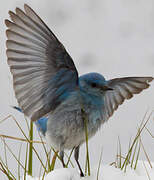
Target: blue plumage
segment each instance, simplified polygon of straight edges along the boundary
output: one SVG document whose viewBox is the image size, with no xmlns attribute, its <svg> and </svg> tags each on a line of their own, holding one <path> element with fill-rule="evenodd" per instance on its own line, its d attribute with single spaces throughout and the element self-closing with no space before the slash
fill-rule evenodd
<svg viewBox="0 0 154 180">
<path fill-rule="evenodd" d="M 43 117 L 41 118 L 35 122 L 35 123 L 37 127 L 39 132 L 40 131 L 45 137 L 45 134 L 47 130 L 47 124 L 48 118 L 47 117 Z"/>
<path fill-rule="evenodd" d="M 47 124 L 48 118 L 46 117 L 42 117 L 36 121 L 35 122 L 36 125 L 39 132 L 40 131 L 45 137 L 45 134 L 47 130 Z M 13 108 L 20 112 L 22 112 L 21 108 L 14 106 L 13 107 Z"/>
<path fill-rule="evenodd" d="M 12 74 L 15 93 L 20 108 L 16 108 L 19 112 L 21 107 L 23 113 L 36 123 L 38 129 L 46 137 L 48 141 L 55 149 L 60 151 L 60 155 L 62 160 L 63 166 L 65 166 L 63 159 L 64 149 L 70 149 L 75 148 L 75 158 L 79 167 L 82 176 L 84 176 L 78 161 L 80 145 L 85 141 L 84 117 L 86 114 L 87 120 L 88 134 L 89 138 L 93 136 L 104 122 L 106 122 L 116 109 L 123 103 L 125 99 L 129 99 L 143 90 L 149 87 L 149 82 L 153 81 L 153 77 L 130 77 L 118 78 L 107 80 L 99 73 L 89 73 L 78 77 L 78 72 L 72 59 L 63 46 L 54 34 L 32 9 L 28 5 L 24 5 L 25 12 L 18 8 L 16 9 L 16 13 L 9 12 L 12 21 L 6 20 L 5 23 L 8 28 L 6 32 L 8 39 L 6 43 L 7 49 L 8 64 Z"/>
</svg>

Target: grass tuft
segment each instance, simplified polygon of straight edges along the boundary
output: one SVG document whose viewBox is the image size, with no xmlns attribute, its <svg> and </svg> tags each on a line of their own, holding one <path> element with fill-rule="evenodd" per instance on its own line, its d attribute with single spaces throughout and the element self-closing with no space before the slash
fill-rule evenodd
<svg viewBox="0 0 154 180">
<path fill-rule="evenodd" d="M 4 152 L 4 161 L 0 155 L 0 173 L 3 173 L 10 180 L 16 180 L 21 178 L 22 175 L 25 180 L 27 175 L 33 176 L 33 156 L 35 156 L 37 161 L 40 165 L 40 173 L 38 174 L 41 179 L 44 179 L 45 175 L 51 171 L 55 169 L 56 162 L 57 158 L 60 162 L 62 160 L 61 159 L 57 152 L 51 147 L 49 151 L 48 150 L 47 145 L 43 140 L 42 136 L 39 133 L 40 140 L 37 141 L 33 139 L 33 122 L 29 123 L 27 119 L 25 118 L 27 126 L 28 132 L 28 136 L 26 131 L 25 133 L 22 127 L 17 121 L 15 117 L 11 115 L 9 115 L 4 119 L 0 121 L 0 123 L 3 123 L 10 118 L 14 120 L 14 121 L 24 138 L 20 138 L 12 136 L 1 134 L 0 135 L 1 141 L 3 142 L 4 148 L 3 146 Z M 7 139 L 10 140 L 19 142 L 26 143 L 26 147 L 25 156 L 21 157 L 22 149 L 20 144 L 20 146 L 18 155 L 16 155 L 9 146 L 6 141 Z M 13 170 L 9 168 L 9 163 L 7 157 L 8 151 L 12 156 L 17 164 L 17 171 L 16 175 L 13 175 Z M 68 167 L 70 164 L 73 168 L 74 167 L 73 162 L 72 164 L 71 158 L 73 151 L 73 149 L 68 156 L 65 152 L 67 160 L 66 166 Z M 37 149 L 35 148 L 35 144 L 40 144 L 39 148 L 43 148 L 43 153 L 45 157 L 43 160 L 42 157 L 39 153 Z"/>
<path fill-rule="evenodd" d="M 2 173 L 10 180 L 16 180 L 21 178 L 22 175 L 25 180 L 27 175 L 32 175 L 34 170 L 33 163 L 34 155 L 36 160 L 40 165 L 40 170 L 39 174 L 42 180 L 45 176 L 45 175 L 51 171 L 55 169 L 56 164 L 57 160 L 61 162 L 61 159 L 56 151 L 52 147 L 48 151 L 47 144 L 43 140 L 42 136 L 39 133 L 40 140 L 36 141 L 33 138 L 33 122 L 29 123 L 27 119 L 26 120 L 28 131 L 28 133 L 24 132 L 22 127 L 17 121 L 14 116 L 10 115 L 4 119 L 0 121 L 0 123 L 5 122 L 8 118 L 12 118 L 20 131 L 24 138 L 20 138 L 7 135 L 0 134 L 0 137 L 3 144 L 4 154 L 3 159 L 0 155 L 0 173 Z M 135 170 L 137 167 L 141 151 L 142 150 L 148 162 L 150 167 L 152 168 L 151 162 L 149 157 L 143 144 L 141 136 L 144 129 L 147 131 L 152 138 L 154 137 L 150 131 L 146 126 L 153 112 L 153 110 L 146 120 L 146 114 L 142 121 L 134 138 L 129 143 L 128 153 L 124 157 L 122 154 L 122 148 L 120 140 L 120 137 L 118 137 L 117 146 L 117 152 L 116 159 L 114 163 L 116 168 L 119 168 L 125 172 L 126 172 L 128 166 Z M 88 137 L 88 129 L 87 125 L 88 123 L 88 119 L 84 111 L 82 109 L 84 124 L 85 131 L 86 147 L 86 153 L 85 174 L 90 175 L 90 160 L 89 156 Z M 24 158 L 21 156 L 22 152 L 22 143 L 20 147 L 18 154 L 15 154 L 9 146 L 7 142 L 8 139 L 19 142 L 26 143 L 26 149 Z M 17 172 L 15 176 L 12 169 L 10 169 L 9 165 L 8 156 L 8 152 L 13 157 L 17 164 Z M 72 154 L 74 149 L 73 148 L 69 155 L 65 153 L 67 160 L 66 167 L 72 166 L 73 168 L 74 166 L 71 160 Z M 99 174 L 102 157 L 102 150 L 101 152 L 97 172 L 97 180 L 99 180 Z M 45 158 L 43 159 L 36 147 L 36 144 L 39 144 L 39 148 L 42 147 Z M 147 172 L 148 179 L 150 180 L 150 177 Z"/>
<path fill-rule="evenodd" d="M 141 150 L 142 149 L 148 162 L 149 162 L 150 167 L 152 168 L 152 166 L 150 162 L 150 160 L 147 153 L 146 152 L 143 144 L 141 139 L 141 135 L 144 129 L 145 129 L 149 132 L 149 130 L 147 130 L 146 126 L 149 121 L 151 116 L 153 112 L 153 110 L 148 117 L 147 118 L 146 120 L 147 113 L 148 112 L 146 112 L 144 117 L 138 129 L 137 133 L 134 138 L 132 142 L 130 140 L 128 151 L 129 152 L 125 155 L 127 156 L 122 156 L 121 147 L 120 138 L 118 138 L 118 147 L 117 151 L 116 160 L 114 164 L 115 164 L 115 167 L 119 168 L 125 172 L 126 172 L 128 166 L 129 166 L 135 170 L 136 170 L 140 154 Z M 152 135 L 151 134 L 151 133 L 148 134 Z"/>
</svg>

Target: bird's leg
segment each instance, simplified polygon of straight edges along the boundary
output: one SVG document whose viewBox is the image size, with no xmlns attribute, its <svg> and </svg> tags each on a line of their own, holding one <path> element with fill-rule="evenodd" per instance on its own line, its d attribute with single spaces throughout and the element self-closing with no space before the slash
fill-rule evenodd
<svg viewBox="0 0 154 180">
<path fill-rule="evenodd" d="M 60 151 L 60 158 L 63 166 L 65 169 L 66 166 L 64 162 L 64 151 Z"/>
<path fill-rule="evenodd" d="M 82 170 L 78 160 L 79 158 L 79 150 L 80 146 L 76 146 L 78 147 L 75 147 L 74 156 L 75 159 L 79 168 L 80 172 L 80 176 L 83 177 L 84 177 L 84 174 Z"/>
</svg>

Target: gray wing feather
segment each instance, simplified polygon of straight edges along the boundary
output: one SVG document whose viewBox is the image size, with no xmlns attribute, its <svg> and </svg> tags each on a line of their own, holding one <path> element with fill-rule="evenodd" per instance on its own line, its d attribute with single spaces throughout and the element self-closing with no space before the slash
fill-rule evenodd
<svg viewBox="0 0 154 180">
<path fill-rule="evenodd" d="M 108 81 L 108 86 L 114 90 L 110 91 L 106 91 L 105 95 L 104 96 L 104 101 L 105 106 L 104 113 L 105 116 L 104 117 L 105 121 L 111 116 L 118 107 L 119 105 L 123 103 L 125 99 L 129 99 L 133 97 L 134 94 L 138 94 L 145 89 L 149 87 L 149 82 L 151 82 L 154 78 L 152 77 L 126 77 L 124 78 L 120 78 L 112 79 Z"/>
<path fill-rule="evenodd" d="M 18 8 L 16 8 L 16 14 L 10 11 L 9 13 L 12 21 L 6 20 L 5 23 L 8 28 L 6 32 L 8 40 L 6 42 L 7 49 L 6 53 L 8 58 L 8 62 L 11 71 L 13 75 L 13 81 L 15 93 L 20 107 L 25 114 L 35 121 L 50 111 L 54 110 L 58 105 L 61 102 L 55 98 L 62 94 L 57 93 L 58 88 L 66 84 L 63 92 L 66 91 L 73 90 L 78 84 L 78 73 L 72 59 L 66 51 L 63 45 L 59 41 L 53 33 L 34 11 L 26 4 L 24 7 L 25 12 Z"/>
</svg>

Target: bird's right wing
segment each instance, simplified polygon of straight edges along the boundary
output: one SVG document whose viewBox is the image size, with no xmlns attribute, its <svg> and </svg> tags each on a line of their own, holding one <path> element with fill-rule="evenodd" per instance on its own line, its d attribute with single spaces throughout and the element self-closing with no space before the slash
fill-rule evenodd
<svg viewBox="0 0 154 180">
<path fill-rule="evenodd" d="M 25 12 L 18 8 L 16 8 L 16 14 L 10 11 L 9 13 L 12 21 L 6 20 L 5 23 L 8 28 L 6 32 L 8 39 L 6 43 L 7 49 L 6 54 L 7 52 L 8 62 L 13 78 L 13 83 L 16 97 L 18 101 L 19 105 L 23 112 L 33 120 L 37 120 L 49 112 L 53 110 L 66 98 L 70 91 L 73 91 L 78 85 L 78 73 L 72 59 L 66 51 L 63 45 L 59 41 L 53 33 L 34 11 L 27 5 L 24 5 Z"/>
<path fill-rule="evenodd" d="M 126 77 L 124 78 L 118 78 L 112 79 L 107 82 L 108 87 L 112 88 L 113 90 L 106 91 L 104 97 L 104 121 L 108 120 L 108 119 L 114 112 L 118 107 L 120 105 L 123 103 L 125 99 L 129 99 L 133 97 L 134 94 L 138 94 L 145 89 L 149 87 L 149 82 L 151 82 L 154 78 L 152 77 Z"/>
</svg>

